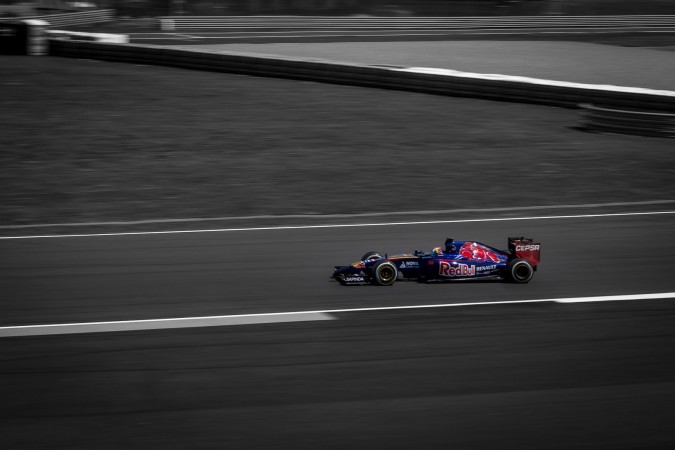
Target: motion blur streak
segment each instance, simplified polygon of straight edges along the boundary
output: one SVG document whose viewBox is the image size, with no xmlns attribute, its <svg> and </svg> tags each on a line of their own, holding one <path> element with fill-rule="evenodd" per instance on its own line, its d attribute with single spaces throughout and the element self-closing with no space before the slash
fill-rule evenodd
<svg viewBox="0 0 675 450">
<path fill-rule="evenodd" d="M 2 236 L 0 240 L 80 237 L 126 236 L 133 235 L 146 235 L 169 234 L 204 233 L 247 231 L 287 230 L 306 229 L 335 228 L 416 225 L 461 223 L 518 221 L 535 220 L 574 219 L 617 217 L 642 216 L 675 214 L 675 211 L 656 211 L 652 212 L 642 212 L 599 214 L 573 215 L 547 216 L 521 217 L 442 220 L 404 222 L 348 224 L 299 225 L 295 226 L 279 226 L 261 227 L 184 230 L 158 231 L 107 233 L 75 234 L 50 235 L 14 236 Z"/>
<path fill-rule="evenodd" d="M 330 314 L 347 313 L 436 308 L 475 306 L 484 306 L 547 302 L 568 303 L 641 300 L 649 300 L 675 298 L 675 292 L 649 294 L 551 299 L 520 300 L 506 301 L 426 305 L 342 309 L 321 311 L 307 311 L 255 314 L 203 317 L 158 319 L 127 321 L 101 322 L 0 327 L 0 337 L 36 336 L 45 335 L 128 331 L 186 328 L 277 323 L 325 320 L 332 320 L 336 318 Z"/>
</svg>

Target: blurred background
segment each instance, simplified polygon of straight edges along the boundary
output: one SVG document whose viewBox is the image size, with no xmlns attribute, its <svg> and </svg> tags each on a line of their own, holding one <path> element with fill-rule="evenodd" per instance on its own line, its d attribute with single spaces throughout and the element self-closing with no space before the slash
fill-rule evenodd
<svg viewBox="0 0 675 450">
<path fill-rule="evenodd" d="M 669 0 L 453 0 L 243 0 L 86 0 L 79 1 L 41 0 L 32 2 L 20 0 L 0 0 L 0 17 L 31 15 L 35 13 L 52 13 L 99 8 L 114 8 L 119 16 L 143 17 L 178 14 L 193 15 L 361 15 L 386 16 L 493 16 L 516 15 L 609 15 L 632 14 L 675 14 L 675 4 Z"/>
</svg>

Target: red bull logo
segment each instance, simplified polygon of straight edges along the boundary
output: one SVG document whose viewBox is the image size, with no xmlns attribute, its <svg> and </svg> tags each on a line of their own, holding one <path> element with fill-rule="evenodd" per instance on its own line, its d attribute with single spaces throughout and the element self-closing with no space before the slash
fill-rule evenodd
<svg viewBox="0 0 675 450">
<path fill-rule="evenodd" d="M 475 243 L 471 242 L 467 242 L 459 249 L 459 254 L 464 258 L 479 262 L 491 261 L 496 263 L 500 262 L 499 256 L 484 247 Z"/>
<path fill-rule="evenodd" d="M 451 263 L 445 261 L 441 261 L 439 267 L 439 275 L 443 277 L 470 277 L 476 275 L 476 266 L 472 265 L 460 264 L 452 266 Z"/>
</svg>

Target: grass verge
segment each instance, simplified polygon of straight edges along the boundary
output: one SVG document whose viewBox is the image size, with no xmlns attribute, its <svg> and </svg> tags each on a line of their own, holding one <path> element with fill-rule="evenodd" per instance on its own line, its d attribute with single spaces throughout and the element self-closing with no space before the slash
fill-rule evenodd
<svg viewBox="0 0 675 450">
<path fill-rule="evenodd" d="M 675 185 L 675 153 L 670 139 L 584 133 L 574 129 L 579 115 L 574 110 L 313 83 L 250 77 L 148 66 L 67 59 L 4 56 L 5 68 L 1 71 L 0 144 L 0 217 L 3 224 L 49 223 L 270 214 L 320 214 L 561 204 L 672 199 Z"/>
</svg>

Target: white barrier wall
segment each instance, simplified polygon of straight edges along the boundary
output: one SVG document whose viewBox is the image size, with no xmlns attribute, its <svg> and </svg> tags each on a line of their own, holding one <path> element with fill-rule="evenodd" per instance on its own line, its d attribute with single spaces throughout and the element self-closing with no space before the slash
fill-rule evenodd
<svg viewBox="0 0 675 450">
<path fill-rule="evenodd" d="M 129 42 L 129 38 L 128 35 L 120 34 L 96 33 L 81 32 L 60 30 L 47 30 L 47 34 L 50 38 L 66 40 L 91 41 L 98 42 L 124 44 Z"/>
</svg>

